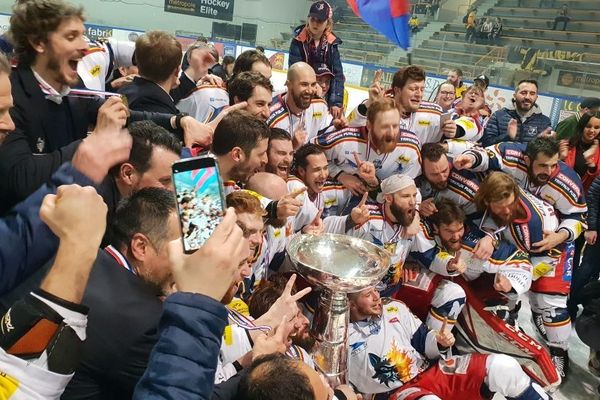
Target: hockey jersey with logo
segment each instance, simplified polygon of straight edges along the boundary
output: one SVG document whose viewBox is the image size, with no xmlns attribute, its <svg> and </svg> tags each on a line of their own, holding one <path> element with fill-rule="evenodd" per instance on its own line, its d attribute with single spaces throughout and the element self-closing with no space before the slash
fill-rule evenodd
<svg viewBox="0 0 600 400">
<path fill-rule="evenodd" d="M 365 395 L 388 392 L 401 386 L 409 381 L 429 366 L 428 360 L 438 359 L 440 355 L 435 336 L 435 332 L 428 329 L 408 308 L 405 304 L 399 301 L 387 299 L 382 299 L 382 315 L 378 317 L 372 317 L 366 320 L 353 322 L 349 325 L 348 348 L 348 376 L 350 383 Z"/>
<path fill-rule="evenodd" d="M 420 142 L 413 133 L 400 130 L 396 147 L 391 153 L 380 154 L 371 146 L 365 126 L 360 128 L 346 128 L 325 134 L 313 139 L 313 142 L 323 149 L 328 159 L 330 176 L 334 178 L 343 172 L 350 174 L 356 174 L 357 168 L 354 154 L 356 153 L 361 161 L 371 161 L 375 167 L 377 177 L 381 180 L 395 174 L 406 174 L 414 179 L 421 174 L 421 167 Z"/>
<path fill-rule="evenodd" d="M 521 186 L 540 199 L 554 207 L 559 214 L 561 222 L 559 227 L 567 230 L 570 234 L 569 241 L 576 239 L 585 229 L 585 215 L 587 209 L 582 182 L 577 173 L 560 160 L 558 166 L 547 183 L 538 186 L 529 180 L 528 173 L 528 168 L 524 158 L 526 153 L 527 144 L 512 142 L 504 142 L 482 149 L 476 147 L 466 151 L 465 153 L 473 156 L 476 160 L 471 169 L 475 171 L 487 171 L 488 169 L 502 171 L 512 175 Z"/>
<path fill-rule="evenodd" d="M 303 126 L 307 134 L 307 142 L 318 136 L 322 132 L 330 126 L 332 122 L 332 117 L 329 112 L 327 104 L 323 99 L 312 99 L 310 106 L 299 115 L 295 115 L 289 111 L 285 101 L 288 93 L 283 93 L 274 97 L 270 110 L 271 114 L 266 123 L 271 128 L 279 128 L 287 131 L 292 138 L 294 133 L 299 128 Z"/>
<path fill-rule="evenodd" d="M 439 105 L 427 102 L 422 102 L 419 109 L 405 117 L 401 117 L 400 126 L 401 130 L 413 133 L 418 139 L 421 144 L 427 143 L 438 142 L 442 139 L 443 135 L 441 131 L 441 116 L 443 111 Z M 367 118 L 359 112 L 358 107 L 349 114 L 348 119 L 349 126 L 354 127 L 366 126 Z"/>
<path fill-rule="evenodd" d="M 514 245 L 504 240 L 499 242 L 499 246 L 488 260 L 482 260 L 477 258 L 472 254 L 477 243 L 485 234 L 475 226 L 468 226 L 462 239 L 460 257 L 467 267 L 466 271 L 462 274 L 464 278 L 470 281 L 476 279 L 484 273 L 489 273 L 493 274 L 500 273 L 508 279 L 518 294 L 525 293 L 531 287 L 532 269 L 528 253 L 517 249 Z M 449 253 L 442 244 L 439 236 L 435 235 L 432 225 L 424 220 L 421 224 L 421 231 L 414 239 L 409 258 L 415 261 L 420 265 L 442 276 L 457 276 L 459 273 L 450 273 L 447 269 L 448 262 L 456 256 Z"/>
<path fill-rule="evenodd" d="M 177 107 L 181 112 L 185 112 L 199 121 L 206 123 L 211 121 L 217 117 L 223 109 L 229 106 L 229 96 L 227 91 L 222 87 L 214 85 L 203 85 L 195 88 L 195 90 L 177 103 Z"/>
<path fill-rule="evenodd" d="M 476 173 L 464 170 L 458 170 L 451 168 L 446 189 L 441 190 L 435 189 L 426 178 L 422 175 L 416 179 L 416 183 L 421 195 L 424 200 L 432 198 L 438 200 L 443 198 L 451 200 L 456 204 L 461 207 L 469 219 L 478 219 L 480 215 L 474 202 L 474 197 L 478 190 L 483 177 L 482 173 Z"/>
<path fill-rule="evenodd" d="M 112 72 L 120 67 L 127 67 L 132 65 L 132 58 L 135 48 L 135 42 L 110 39 L 106 41 L 93 42 L 77 65 L 77 72 L 86 87 L 92 90 L 104 91 L 106 87 L 106 83 L 112 78 Z"/>
</svg>

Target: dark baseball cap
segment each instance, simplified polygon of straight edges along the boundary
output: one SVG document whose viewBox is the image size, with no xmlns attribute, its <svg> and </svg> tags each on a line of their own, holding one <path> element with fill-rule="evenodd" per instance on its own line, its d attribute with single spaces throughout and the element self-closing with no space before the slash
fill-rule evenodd
<svg viewBox="0 0 600 400">
<path fill-rule="evenodd" d="M 331 71 L 326 64 L 318 64 L 317 66 L 313 67 L 315 71 L 316 76 L 318 77 L 326 75 L 329 75 L 333 77 L 334 75 Z"/>
<path fill-rule="evenodd" d="M 474 83 L 475 82 L 479 81 L 484 83 L 486 88 L 489 86 L 489 78 L 485 75 L 482 74 L 474 79 Z"/>
<path fill-rule="evenodd" d="M 325 21 L 332 18 L 333 14 L 331 6 L 325 1 L 318 1 L 313 3 L 309 11 L 308 17 L 313 17 L 320 21 Z"/>
</svg>

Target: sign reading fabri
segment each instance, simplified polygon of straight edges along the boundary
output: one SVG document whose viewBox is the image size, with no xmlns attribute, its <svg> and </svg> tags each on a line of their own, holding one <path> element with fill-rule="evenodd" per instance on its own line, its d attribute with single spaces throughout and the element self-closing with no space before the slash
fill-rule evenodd
<svg viewBox="0 0 600 400">
<path fill-rule="evenodd" d="M 203 17 L 228 21 L 232 21 L 233 17 L 234 0 L 165 0 L 165 11 L 168 12 L 178 13 Z"/>
</svg>

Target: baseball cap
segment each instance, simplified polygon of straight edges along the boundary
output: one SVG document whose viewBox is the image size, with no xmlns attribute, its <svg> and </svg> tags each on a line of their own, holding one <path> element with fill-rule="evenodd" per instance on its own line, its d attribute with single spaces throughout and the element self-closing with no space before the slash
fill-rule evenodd
<svg viewBox="0 0 600 400">
<path fill-rule="evenodd" d="M 316 76 L 318 77 L 326 75 L 329 75 L 333 77 L 334 75 L 331 71 L 326 64 L 319 64 L 314 67 L 314 68 Z"/>
<path fill-rule="evenodd" d="M 383 203 L 383 196 L 387 194 L 392 194 L 397 192 L 410 186 L 416 186 L 415 182 L 410 176 L 402 174 L 395 174 L 383 180 L 380 185 L 381 193 L 378 194 L 377 199 L 378 202 Z"/>
<path fill-rule="evenodd" d="M 324 21 L 332 18 L 333 14 L 331 6 L 325 1 L 317 1 L 311 5 L 309 12 L 308 17 L 313 17 L 320 21 Z"/>
<path fill-rule="evenodd" d="M 583 108 L 591 108 L 600 107 L 600 100 L 599 98 L 595 98 L 589 97 L 591 98 L 584 98 L 580 104 L 580 107 Z"/>
<path fill-rule="evenodd" d="M 484 83 L 486 89 L 489 85 L 489 78 L 485 75 L 482 74 L 474 79 L 474 82 L 480 81 Z"/>
</svg>

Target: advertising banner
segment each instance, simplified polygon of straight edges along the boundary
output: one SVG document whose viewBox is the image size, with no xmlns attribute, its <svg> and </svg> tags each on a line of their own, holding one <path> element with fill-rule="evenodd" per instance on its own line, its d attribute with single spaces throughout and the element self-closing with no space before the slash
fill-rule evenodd
<svg viewBox="0 0 600 400">
<path fill-rule="evenodd" d="M 165 0 L 165 4 L 164 8 L 165 12 L 169 12 L 196 16 L 214 19 L 229 21 L 233 21 L 234 0 Z"/>
</svg>

